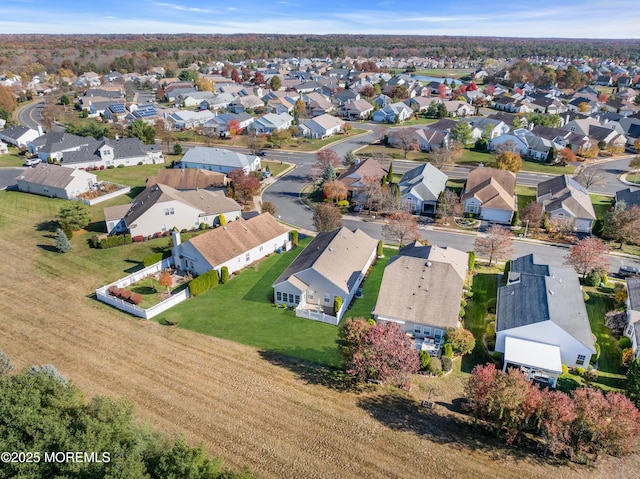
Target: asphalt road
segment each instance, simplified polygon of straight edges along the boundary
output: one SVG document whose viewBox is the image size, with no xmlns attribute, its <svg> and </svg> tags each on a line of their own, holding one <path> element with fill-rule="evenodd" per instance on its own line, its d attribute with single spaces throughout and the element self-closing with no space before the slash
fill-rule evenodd
<svg viewBox="0 0 640 479">
<path fill-rule="evenodd" d="M 34 102 L 24 107 L 18 114 L 18 122 L 23 125 L 29 128 L 36 129 L 40 126 L 42 121 L 41 112 L 45 105 L 45 100 Z"/>
<path fill-rule="evenodd" d="M 11 186 L 16 185 L 16 178 L 27 168 L 0 168 L 0 190 L 4 190 Z"/>
</svg>

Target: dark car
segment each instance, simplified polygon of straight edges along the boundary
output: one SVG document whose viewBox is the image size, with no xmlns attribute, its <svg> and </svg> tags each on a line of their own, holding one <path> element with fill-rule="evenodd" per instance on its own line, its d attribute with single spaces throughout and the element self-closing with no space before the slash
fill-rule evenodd
<svg viewBox="0 0 640 479">
<path fill-rule="evenodd" d="M 640 275 L 640 268 L 633 266 L 621 266 L 619 270 L 619 275 L 622 277 L 639 277 Z"/>
<path fill-rule="evenodd" d="M 261 157 L 266 156 L 266 154 L 267 152 L 263 150 L 259 151 L 256 155 Z"/>
</svg>

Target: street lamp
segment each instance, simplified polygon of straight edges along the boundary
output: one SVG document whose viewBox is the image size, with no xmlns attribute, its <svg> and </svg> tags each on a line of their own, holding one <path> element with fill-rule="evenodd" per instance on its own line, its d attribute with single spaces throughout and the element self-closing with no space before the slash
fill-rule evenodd
<svg viewBox="0 0 640 479">
<path fill-rule="evenodd" d="M 526 221 L 526 223 L 524 237 L 526 240 L 528 230 L 529 220 L 528 218 Z"/>
</svg>

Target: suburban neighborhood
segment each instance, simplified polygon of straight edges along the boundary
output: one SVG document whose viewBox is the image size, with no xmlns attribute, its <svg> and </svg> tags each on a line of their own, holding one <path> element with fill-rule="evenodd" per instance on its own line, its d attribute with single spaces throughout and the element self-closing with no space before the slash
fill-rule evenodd
<svg viewBox="0 0 640 479">
<path fill-rule="evenodd" d="M 0 340 L 0 390 L 25 375 L 85 388 L 88 395 L 131 396 L 143 419 L 152 418 L 171 430 L 172 447 L 207 456 L 206 466 L 233 477 L 411 477 L 428 473 L 421 461 L 396 459 L 408 446 L 416 456 L 435 453 L 464 463 L 436 474 L 504 477 L 516 456 L 524 459 L 523 477 L 540 477 L 555 466 L 569 477 L 604 477 L 619 460 L 625 477 L 637 470 L 640 426 L 640 60 L 619 55 L 506 55 L 420 54 L 408 48 L 393 54 L 351 48 L 322 55 L 288 52 L 260 57 L 239 49 L 228 55 L 150 54 L 141 69 L 142 57 L 116 54 L 112 59 L 36 68 L 36 58 L 15 66 L 0 62 L 0 240 L 8 260 L 3 307 L 9 318 L 5 340 Z M 172 448 L 161 461 L 145 450 L 147 477 L 164 477 L 160 464 L 186 460 Z M 334 455 L 335 448 L 354 451 L 355 465 Z M 18 477 L 19 470 L 0 463 L 0 476 Z M 37 367 L 27 346 L 33 342 L 43 358 Z M 30 443 L 7 438 L 6 451 Z M 477 454 L 482 470 L 462 456 Z M 166 465 L 166 477 L 184 477 L 180 474 Z M 315 440 L 323 452 L 306 451 Z M 379 455 L 374 469 L 365 458 Z"/>
</svg>

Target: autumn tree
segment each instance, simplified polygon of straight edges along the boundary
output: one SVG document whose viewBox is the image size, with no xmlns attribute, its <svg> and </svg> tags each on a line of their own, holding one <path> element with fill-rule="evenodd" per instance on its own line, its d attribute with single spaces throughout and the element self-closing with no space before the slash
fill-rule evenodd
<svg viewBox="0 0 640 479">
<path fill-rule="evenodd" d="M 275 131 L 268 135 L 268 140 L 271 145 L 275 148 L 281 148 L 284 143 L 291 138 L 291 132 L 287 129 Z"/>
<path fill-rule="evenodd" d="M 432 147 L 429 156 L 430 161 L 434 166 L 440 170 L 455 163 L 455 159 L 459 157 L 462 153 L 462 145 L 458 142 L 454 141 L 447 147 Z"/>
<path fill-rule="evenodd" d="M 241 203 L 246 204 L 253 199 L 253 197 L 259 193 L 260 187 L 260 180 L 253 174 L 245 174 L 244 169 L 238 168 L 229 172 L 228 176 L 232 183 L 232 189 L 235 194 L 235 199 Z"/>
<path fill-rule="evenodd" d="M 591 237 L 587 237 L 579 241 L 570 248 L 569 252 L 565 258 L 565 265 L 573 267 L 576 272 L 584 278 L 588 274 L 595 270 L 601 270 L 606 271 L 610 263 L 607 258 L 608 248 L 601 240 Z"/>
<path fill-rule="evenodd" d="M 436 215 L 437 219 L 446 222 L 447 219 L 462 213 L 462 205 L 460 202 L 459 196 L 452 190 L 445 189 L 439 196 L 436 207 Z"/>
<path fill-rule="evenodd" d="M 447 98 L 447 86 L 443 83 L 441 83 L 438 87 L 437 92 L 438 90 L 438 96 L 440 99 L 444 99 Z"/>
<path fill-rule="evenodd" d="M 507 140 L 506 142 L 500 143 L 493 149 L 493 153 L 495 157 L 497 157 L 504 153 L 511 153 L 519 155 L 521 151 L 517 143 L 513 140 Z"/>
<path fill-rule="evenodd" d="M 380 209 L 383 203 L 383 198 L 385 193 L 383 189 L 379 178 L 365 175 L 361 181 L 365 188 L 362 193 L 364 200 L 364 205 L 367 210 L 371 211 Z"/>
<path fill-rule="evenodd" d="M 406 211 L 399 211 L 388 218 L 387 222 L 382 229 L 382 235 L 387 239 L 396 242 L 401 246 L 414 241 L 420 238 L 417 222 L 414 216 L 410 213 Z"/>
<path fill-rule="evenodd" d="M 263 73 L 259 71 L 256 71 L 253 76 L 253 83 L 256 85 L 263 85 L 265 82 L 265 78 Z"/>
<path fill-rule="evenodd" d="M 496 168 L 511 171 L 516 173 L 521 170 L 522 164 L 522 158 L 518 153 L 504 152 L 496 157 Z"/>
<path fill-rule="evenodd" d="M 169 289 L 172 285 L 173 284 L 173 280 L 169 271 L 168 270 L 164 270 L 160 273 L 159 280 L 159 284 L 162 286 L 167 288 L 167 293 L 169 293 Z"/>
<path fill-rule="evenodd" d="M 475 347 L 476 342 L 472 332 L 463 328 L 449 328 L 445 335 L 445 344 L 450 344 L 453 352 L 455 354 L 463 355 L 471 353 Z"/>
<path fill-rule="evenodd" d="M 7 87 L 0 85 L 0 109 L 3 109 L 9 112 L 13 112 L 16 107 L 16 102 L 12 91 Z"/>
<path fill-rule="evenodd" d="M 530 228 L 541 228 L 544 218 L 544 212 L 543 208 L 541 204 L 534 200 L 529 202 L 525 207 L 520 214 L 520 218 L 521 222 L 527 223 Z"/>
<path fill-rule="evenodd" d="M 623 200 L 616 203 L 615 207 L 605 214 L 603 220 L 604 224 L 603 231 L 603 237 L 620 242 L 620 250 L 624 244 L 636 244 L 640 243 L 640 207 L 632 204 L 629 208 Z"/>
<path fill-rule="evenodd" d="M 340 181 L 334 179 L 334 180 L 325 182 L 323 186 L 323 196 L 327 199 L 336 202 L 346 200 L 348 193 L 346 186 Z M 330 167 L 330 165 L 327 166 Z"/>
<path fill-rule="evenodd" d="M 562 163 L 574 163 L 578 160 L 571 148 L 566 147 L 557 152 L 556 161 Z"/>
<path fill-rule="evenodd" d="M 274 204 L 274 203 L 267 201 L 261 203 L 261 213 L 269 213 L 273 216 L 277 215 L 276 214 L 276 208 Z"/>
<path fill-rule="evenodd" d="M 630 160 L 629 166 L 630 170 L 634 172 L 635 173 L 634 178 L 634 182 L 637 182 L 638 174 L 639 169 L 640 171 L 640 154 L 633 156 L 635 157 Z M 634 142 L 634 146 L 636 150 L 636 151 L 640 151 L 640 138 Z M 638 146 L 635 146 L 637 142 Z"/>
<path fill-rule="evenodd" d="M 319 151 L 316 155 L 316 162 L 312 166 L 310 171 L 311 179 L 314 181 L 318 181 L 322 176 L 326 170 L 328 165 L 335 169 L 339 167 L 341 163 L 341 157 L 333 150 L 326 148 Z"/>
<path fill-rule="evenodd" d="M 342 226 L 342 216 L 339 208 L 334 205 L 326 203 L 321 203 L 315 207 L 313 215 L 313 224 L 315 229 L 320 232 L 332 231 Z"/>
<path fill-rule="evenodd" d="M 598 166 L 591 166 L 587 167 L 582 167 L 574 174 L 573 178 L 588 190 L 593 186 L 600 185 L 605 183 L 608 177 L 608 175 L 605 169 Z"/>
<path fill-rule="evenodd" d="M 240 127 L 240 123 L 235 119 L 231 119 L 227 124 L 227 131 L 228 135 L 232 138 L 234 138 L 242 132 L 242 128 Z"/>
<path fill-rule="evenodd" d="M 270 88 L 275 91 L 279 90 L 282 86 L 282 81 L 278 75 L 275 75 L 271 78 L 270 83 Z"/>
<path fill-rule="evenodd" d="M 495 259 L 497 261 L 513 255 L 513 249 L 511 233 L 507 228 L 494 224 L 487 231 L 484 236 L 477 236 L 474 243 L 474 249 L 477 255 L 489 258 L 489 267 Z"/>
<path fill-rule="evenodd" d="M 248 148 L 252 155 L 257 155 L 264 147 L 266 142 L 266 138 L 261 135 L 248 135 L 245 139 L 245 146 Z"/>
<path fill-rule="evenodd" d="M 371 326 L 362 319 L 346 320 L 340 331 L 338 343 L 341 349 L 341 353 L 345 359 L 347 373 L 351 375 L 359 381 L 370 380 L 396 386 L 406 386 L 410 375 L 418 372 L 420 365 L 419 357 L 412 340 L 404 333 L 396 323 L 377 323 Z"/>
<path fill-rule="evenodd" d="M 418 147 L 418 140 L 414 129 L 406 128 L 401 128 L 393 132 L 393 137 L 392 142 L 396 145 L 403 151 L 405 160 L 407 158 L 408 152 L 416 150 Z"/>
</svg>

